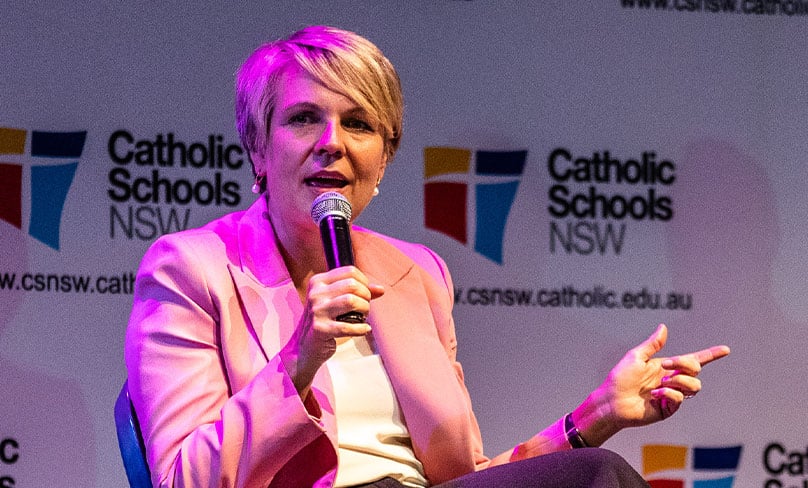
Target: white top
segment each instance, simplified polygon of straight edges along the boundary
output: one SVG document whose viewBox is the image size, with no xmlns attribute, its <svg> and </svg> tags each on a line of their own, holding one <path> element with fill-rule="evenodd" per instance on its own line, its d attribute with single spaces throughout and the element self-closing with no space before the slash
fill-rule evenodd
<svg viewBox="0 0 808 488">
<path fill-rule="evenodd" d="M 409 487 L 426 487 L 428 484 L 423 473 L 423 465 L 415 458 L 410 437 L 393 390 L 380 358 L 373 350 L 365 337 L 352 338 L 337 346 L 336 353 L 326 363 L 333 383 L 338 437 L 338 467 L 335 488 L 344 487 L 372 482 L 388 476 Z"/>
</svg>

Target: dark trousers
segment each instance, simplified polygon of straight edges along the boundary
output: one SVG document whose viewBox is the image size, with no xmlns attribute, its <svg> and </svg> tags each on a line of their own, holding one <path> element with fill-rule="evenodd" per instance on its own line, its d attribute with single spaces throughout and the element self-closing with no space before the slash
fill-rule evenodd
<svg viewBox="0 0 808 488">
<path fill-rule="evenodd" d="M 584 448 L 545 455 L 521 461 L 493 467 L 468 474 L 459 478 L 431 487 L 435 488 L 649 488 L 648 483 L 620 456 L 610 451 L 599 448 Z M 361 486 L 371 488 L 399 488 L 403 486 L 389 477 L 374 483 Z"/>
</svg>

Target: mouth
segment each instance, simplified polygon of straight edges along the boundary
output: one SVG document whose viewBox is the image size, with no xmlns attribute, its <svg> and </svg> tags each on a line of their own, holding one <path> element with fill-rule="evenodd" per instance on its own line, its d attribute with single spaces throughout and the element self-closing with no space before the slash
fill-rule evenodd
<svg viewBox="0 0 808 488">
<path fill-rule="evenodd" d="M 304 179 L 304 183 L 307 187 L 322 189 L 337 189 L 342 188 L 348 185 L 347 180 L 339 174 L 331 173 L 319 173 Z"/>
</svg>

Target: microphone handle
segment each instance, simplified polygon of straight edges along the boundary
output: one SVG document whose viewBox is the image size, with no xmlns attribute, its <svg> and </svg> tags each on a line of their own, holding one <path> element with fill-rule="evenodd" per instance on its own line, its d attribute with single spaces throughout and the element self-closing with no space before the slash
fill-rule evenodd
<svg viewBox="0 0 808 488">
<path fill-rule="evenodd" d="M 326 259 L 329 270 L 344 266 L 354 265 L 354 259 L 348 222 L 343 218 L 331 215 L 325 217 L 320 221 L 319 226 Z"/>
<path fill-rule="evenodd" d="M 344 266 L 353 265 L 354 261 L 350 235 L 350 228 L 346 219 L 336 216 L 330 215 L 321 219 L 319 225 L 322 242 L 324 247 L 326 260 L 329 270 Z M 365 317 L 360 313 L 356 311 L 350 311 L 340 315 L 336 318 L 338 321 L 350 323 L 361 323 L 365 322 Z"/>
</svg>

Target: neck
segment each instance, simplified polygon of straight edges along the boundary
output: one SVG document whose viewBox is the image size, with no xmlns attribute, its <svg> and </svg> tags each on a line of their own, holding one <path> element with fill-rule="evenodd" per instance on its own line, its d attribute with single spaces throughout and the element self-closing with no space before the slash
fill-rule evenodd
<svg viewBox="0 0 808 488">
<path fill-rule="evenodd" d="M 279 250 L 292 280 L 301 297 L 305 298 L 309 280 L 313 274 L 327 271 L 327 266 L 319 232 L 317 228 L 308 226 L 304 229 L 297 228 L 291 229 L 285 229 L 270 221 L 277 241 Z"/>
</svg>

